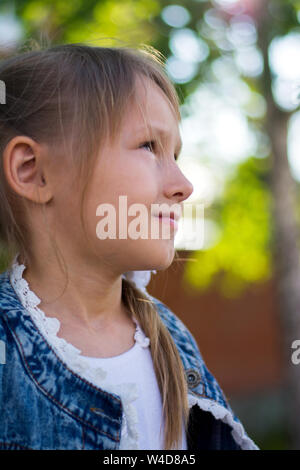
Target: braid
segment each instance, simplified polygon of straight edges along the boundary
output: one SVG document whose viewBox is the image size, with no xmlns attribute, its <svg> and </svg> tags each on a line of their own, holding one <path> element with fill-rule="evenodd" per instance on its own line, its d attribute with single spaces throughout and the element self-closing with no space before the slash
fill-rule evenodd
<svg viewBox="0 0 300 470">
<path fill-rule="evenodd" d="M 164 443 L 165 449 L 179 448 L 182 437 L 182 420 L 186 430 L 189 411 L 187 395 L 188 391 L 182 362 L 175 344 L 168 330 L 164 324 L 153 303 L 141 290 L 135 287 L 134 283 L 127 279 L 123 279 L 122 290 L 122 298 L 125 305 L 128 309 L 136 318 L 145 334 L 150 340 L 150 348 L 155 372 L 162 398 L 165 427 Z"/>
</svg>

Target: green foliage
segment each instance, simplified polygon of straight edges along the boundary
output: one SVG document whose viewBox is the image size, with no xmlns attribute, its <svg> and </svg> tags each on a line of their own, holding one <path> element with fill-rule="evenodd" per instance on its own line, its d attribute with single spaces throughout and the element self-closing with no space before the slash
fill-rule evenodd
<svg viewBox="0 0 300 470">
<path fill-rule="evenodd" d="M 26 38 L 42 38 L 45 34 L 53 43 L 76 42 L 91 42 L 95 45 L 104 45 L 103 40 L 115 40 L 136 44 L 153 41 L 158 32 L 151 23 L 151 18 L 160 13 L 160 4 L 158 0 L 81 0 L 74 0 L 70 2 L 59 0 L 15 0 L 16 14 L 22 19 Z"/>
<path fill-rule="evenodd" d="M 94 8 L 92 18 L 88 21 L 83 21 L 79 18 L 69 27 L 65 34 L 65 41 L 72 42 L 92 40 L 97 44 L 97 40 L 102 38 L 109 37 L 116 38 L 122 41 L 131 43 L 150 42 L 154 37 L 156 32 L 149 20 L 154 15 L 160 12 L 159 2 L 156 0 L 144 0 L 137 2 L 130 0 L 120 0 L 110 1 L 109 0 L 96 3 Z M 103 44 L 101 40 L 100 45 Z"/>
<path fill-rule="evenodd" d="M 210 249 L 193 253 L 192 259 L 196 258 L 196 261 L 186 263 L 185 280 L 196 289 L 204 290 L 216 280 L 221 292 L 226 296 L 234 296 L 239 294 L 248 284 L 267 280 L 271 273 L 270 235 L 271 231 L 270 226 L 271 222 L 270 209 L 271 198 L 266 180 L 267 170 L 267 160 L 252 157 L 238 167 L 234 176 L 227 183 L 224 195 L 217 209 L 218 216 L 216 221 L 221 228 L 221 236 L 218 242 Z"/>
</svg>

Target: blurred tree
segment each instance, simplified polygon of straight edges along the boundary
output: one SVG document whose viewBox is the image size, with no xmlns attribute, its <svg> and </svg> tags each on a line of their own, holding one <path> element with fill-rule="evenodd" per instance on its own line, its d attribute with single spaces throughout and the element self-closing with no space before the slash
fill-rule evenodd
<svg viewBox="0 0 300 470">
<path fill-rule="evenodd" d="M 287 152 L 287 140 L 290 112 L 283 110 L 277 105 L 272 92 L 272 73 L 270 65 L 269 46 L 276 35 L 288 34 L 291 29 L 299 26 L 297 19 L 297 11 L 294 6 L 300 6 L 298 2 L 284 1 L 269 3 L 263 1 L 258 10 L 258 43 L 264 56 L 264 72 L 262 76 L 261 85 L 267 104 L 266 128 L 271 144 L 270 188 L 273 196 L 273 220 L 274 241 L 273 245 L 274 271 L 277 282 L 277 294 L 280 310 L 284 344 L 284 355 L 286 359 L 286 376 L 287 384 L 286 393 L 289 428 L 291 433 L 291 441 L 294 449 L 300 449 L 300 424 L 299 420 L 300 404 L 300 377 L 298 367 L 291 362 L 291 346 L 293 341 L 300 338 L 300 289 L 299 232 L 296 214 L 296 184 L 291 174 Z"/>
</svg>

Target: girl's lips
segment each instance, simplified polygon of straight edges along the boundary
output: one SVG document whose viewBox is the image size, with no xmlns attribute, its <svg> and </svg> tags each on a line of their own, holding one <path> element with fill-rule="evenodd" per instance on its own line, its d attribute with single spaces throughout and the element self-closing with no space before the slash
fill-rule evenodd
<svg viewBox="0 0 300 470">
<path fill-rule="evenodd" d="M 159 218 L 162 223 L 166 223 L 172 225 L 170 226 L 176 230 L 178 229 L 178 222 L 174 219 L 170 217 L 163 216 L 160 214 L 159 216 L 155 216 Z"/>
</svg>

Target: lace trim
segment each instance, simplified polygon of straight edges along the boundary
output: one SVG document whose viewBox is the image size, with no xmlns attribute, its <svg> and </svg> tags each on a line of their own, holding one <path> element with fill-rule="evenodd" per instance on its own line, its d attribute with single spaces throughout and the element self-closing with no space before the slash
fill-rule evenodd
<svg viewBox="0 0 300 470">
<path fill-rule="evenodd" d="M 248 437 L 242 424 L 242 423 L 235 421 L 231 412 L 219 403 L 208 398 L 198 397 L 193 396 L 195 395 L 188 394 L 189 408 L 197 404 L 202 410 L 211 412 L 215 418 L 221 420 L 225 423 L 232 427 L 232 435 L 237 444 L 241 447 L 242 450 L 259 450 L 255 443 Z"/>
<path fill-rule="evenodd" d="M 121 278 L 126 278 L 131 281 L 135 283 L 136 287 L 143 291 L 143 292 L 147 294 L 146 286 L 147 286 L 150 281 L 152 273 L 156 274 L 157 272 L 156 270 L 153 270 L 149 271 L 129 271 L 123 274 Z"/>
<path fill-rule="evenodd" d="M 101 367 L 92 367 L 88 361 L 81 354 L 81 350 L 72 345 L 62 338 L 58 337 L 57 334 L 60 328 L 60 321 L 56 318 L 46 317 L 45 313 L 37 307 L 41 301 L 37 296 L 30 288 L 26 280 L 22 277 L 23 272 L 26 268 L 24 264 L 18 264 L 18 253 L 12 263 L 10 270 L 10 280 L 12 285 L 26 311 L 26 313 L 30 315 L 36 326 L 53 347 L 60 358 L 64 362 L 75 372 L 82 376 L 95 385 L 121 397 L 123 407 L 122 426 L 121 431 L 120 450 L 133 449 L 139 449 L 138 444 L 138 433 L 137 428 L 138 418 L 137 411 L 132 402 L 138 398 L 138 391 L 135 383 L 114 384 L 107 382 L 107 372 Z M 132 319 L 136 325 L 136 330 L 134 336 L 135 341 L 145 348 L 149 346 L 150 340 L 143 332 L 136 318 L 132 315 Z"/>
</svg>

